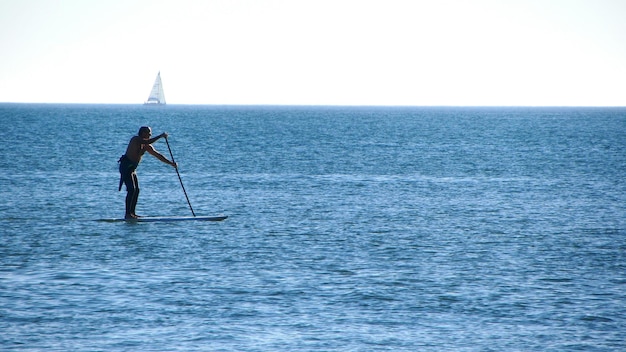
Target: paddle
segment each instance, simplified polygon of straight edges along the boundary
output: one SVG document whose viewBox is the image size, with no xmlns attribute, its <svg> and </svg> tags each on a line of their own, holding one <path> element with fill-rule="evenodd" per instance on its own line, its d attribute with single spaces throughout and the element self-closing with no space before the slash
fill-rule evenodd
<svg viewBox="0 0 626 352">
<path fill-rule="evenodd" d="M 178 170 L 178 167 L 175 167 L 177 175 L 179 180 L 188 204 L 193 216 L 196 217 L 196 215 L 193 209 L 189 200 L 189 198 L 183 184 L 180 174 Z M 175 162 L 167 137 L 165 137 L 165 139 L 171 158 L 173 163 L 175 163 Z"/>
</svg>

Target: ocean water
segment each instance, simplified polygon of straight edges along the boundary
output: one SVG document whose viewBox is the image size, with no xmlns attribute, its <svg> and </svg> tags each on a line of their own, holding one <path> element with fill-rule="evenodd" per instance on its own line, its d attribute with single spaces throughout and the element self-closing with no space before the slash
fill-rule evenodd
<svg viewBox="0 0 626 352">
<path fill-rule="evenodd" d="M 2 131 L 0 157 L 0 351 L 584 351 L 617 351 L 626 349 L 626 108 L 512 108 L 169 106 L 0 104 Z M 196 215 L 229 215 L 224 222 L 109 223 L 97 219 L 123 217 L 125 191 L 118 192 L 117 160 L 141 125 L 150 125 L 156 135 L 165 130 Z M 138 170 L 141 191 L 137 213 L 154 216 L 191 216 L 175 170 L 146 154 Z M 170 157 L 163 140 L 154 147 Z"/>
</svg>

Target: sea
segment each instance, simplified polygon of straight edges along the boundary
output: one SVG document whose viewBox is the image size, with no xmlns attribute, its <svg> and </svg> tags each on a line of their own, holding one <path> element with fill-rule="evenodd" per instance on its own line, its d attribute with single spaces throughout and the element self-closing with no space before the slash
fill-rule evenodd
<svg viewBox="0 0 626 352">
<path fill-rule="evenodd" d="M 0 115 L 0 351 L 626 351 L 626 107 L 431 107 L 112 105 L 18 104 L 2 103 Z M 154 136 L 167 131 L 170 150 L 163 138 L 153 144 L 157 151 L 179 163 L 180 180 L 175 169 L 146 154 L 137 171 L 141 190 L 137 214 L 145 216 L 194 216 L 228 215 L 222 222 L 191 221 L 142 223 L 101 221 L 124 216 L 125 188 L 118 192 L 118 161 L 131 137 L 144 125 L 152 127 Z"/>
</svg>

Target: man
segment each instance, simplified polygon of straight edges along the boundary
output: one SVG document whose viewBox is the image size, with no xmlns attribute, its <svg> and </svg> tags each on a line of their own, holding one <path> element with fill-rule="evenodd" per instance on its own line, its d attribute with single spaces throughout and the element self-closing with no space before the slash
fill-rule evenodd
<svg viewBox="0 0 626 352">
<path fill-rule="evenodd" d="M 132 137 L 128 145 L 126 152 L 119 160 L 120 181 L 118 190 L 120 190 L 123 182 L 126 186 L 127 191 L 125 209 L 125 219 L 136 219 L 140 216 L 135 215 L 135 210 L 138 199 L 139 191 L 138 179 L 135 171 L 143 155 L 146 151 L 161 161 L 174 167 L 177 168 L 177 164 L 169 160 L 155 149 L 152 144 L 162 137 L 167 138 L 169 134 L 165 133 L 151 139 L 152 132 L 150 127 L 144 126 L 140 128 L 137 136 Z"/>
</svg>

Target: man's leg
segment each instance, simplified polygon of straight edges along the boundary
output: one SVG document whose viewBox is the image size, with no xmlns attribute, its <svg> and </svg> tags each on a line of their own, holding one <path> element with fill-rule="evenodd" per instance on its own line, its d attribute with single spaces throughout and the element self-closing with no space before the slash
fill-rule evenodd
<svg viewBox="0 0 626 352">
<path fill-rule="evenodd" d="M 137 174 L 133 172 L 132 175 L 132 180 L 134 188 L 134 192 L 133 197 L 131 201 L 130 213 L 133 217 L 137 216 L 135 212 L 136 207 L 140 190 L 139 187 Z"/>
<path fill-rule="evenodd" d="M 125 218 L 129 219 L 135 217 L 133 215 L 137 200 L 138 186 L 136 179 L 136 174 L 133 172 L 124 175 L 123 179 L 126 186 L 127 193 L 125 201 Z"/>
</svg>

